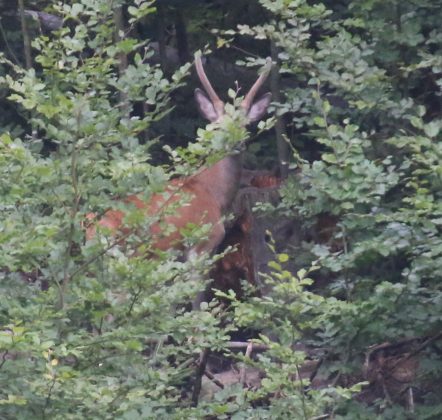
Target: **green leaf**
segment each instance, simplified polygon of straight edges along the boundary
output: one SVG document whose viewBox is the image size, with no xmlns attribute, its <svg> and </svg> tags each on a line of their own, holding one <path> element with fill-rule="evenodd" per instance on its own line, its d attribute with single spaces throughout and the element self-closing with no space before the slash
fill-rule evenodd
<svg viewBox="0 0 442 420">
<path fill-rule="evenodd" d="M 431 138 L 435 138 L 438 134 L 441 128 L 441 121 L 437 120 L 436 120 L 424 125 L 423 128 L 426 135 Z"/>
</svg>

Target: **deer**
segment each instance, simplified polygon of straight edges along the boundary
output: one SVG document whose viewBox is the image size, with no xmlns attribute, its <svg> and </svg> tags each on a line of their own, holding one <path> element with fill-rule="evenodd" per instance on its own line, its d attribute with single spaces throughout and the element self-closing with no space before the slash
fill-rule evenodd
<svg viewBox="0 0 442 420">
<path fill-rule="evenodd" d="M 183 250 L 186 261 L 204 254 L 213 254 L 225 236 L 224 220 L 228 214 L 240 186 L 242 167 L 242 152 L 233 151 L 214 164 L 204 167 L 192 175 L 171 180 L 166 186 L 165 193 L 154 194 L 146 201 L 136 195 L 130 195 L 124 199 L 124 203 L 133 205 L 151 217 L 157 215 L 161 212 L 162 216 L 150 226 L 150 240 L 153 248 L 163 251 L 174 249 Z M 201 55 L 195 54 L 195 66 L 198 77 L 203 89 L 195 89 L 194 94 L 200 113 L 211 123 L 219 123 L 225 116 L 225 104 L 219 97 L 212 86 L 204 70 Z M 269 75 L 271 64 L 269 58 L 264 70 L 244 97 L 240 105 L 245 117 L 245 125 L 259 120 L 264 116 L 271 101 L 272 94 L 268 92 L 255 101 L 255 97 Z M 86 239 L 90 241 L 96 234 L 96 224 L 107 229 L 114 235 L 128 232 L 124 225 L 125 213 L 121 210 L 110 209 L 95 223 L 91 223 L 86 230 Z M 196 225 L 210 225 L 206 239 L 185 250 L 180 230 L 190 223 Z M 205 292 L 201 292 L 192 304 L 193 310 L 198 310 L 205 297 Z M 174 231 L 162 234 L 164 225 L 171 225 L 175 227 Z M 85 216 L 91 220 L 96 218 L 95 213 Z M 182 205 L 183 197 L 188 197 L 186 203 Z M 167 212 L 167 208 L 173 208 L 173 212 Z"/>
</svg>

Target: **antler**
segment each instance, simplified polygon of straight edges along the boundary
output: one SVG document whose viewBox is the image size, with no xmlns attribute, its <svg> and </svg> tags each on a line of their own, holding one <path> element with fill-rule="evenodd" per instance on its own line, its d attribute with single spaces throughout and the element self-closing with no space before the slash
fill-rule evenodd
<svg viewBox="0 0 442 420">
<path fill-rule="evenodd" d="M 195 54 L 195 64 L 198 76 L 203 87 L 206 92 L 211 100 L 216 112 L 219 116 L 224 114 L 224 103 L 218 96 L 212 86 L 206 75 L 202 64 L 201 55 Z"/>
<path fill-rule="evenodd" d="M 244 99 L 241 104 L 242 108 L 247 112 L 250 108 L 256 94 L 267 78 L 270 73 L 272 62 L 270 57 L 268 57 L 263 71 L 249 91 L 246 95 Z"/>
</svg>

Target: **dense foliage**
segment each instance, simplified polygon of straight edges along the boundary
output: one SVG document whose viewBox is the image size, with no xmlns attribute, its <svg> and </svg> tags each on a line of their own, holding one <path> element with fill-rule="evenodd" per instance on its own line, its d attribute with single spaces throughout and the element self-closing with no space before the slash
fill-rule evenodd
<svg viewBox="0 0 442 420">
<path fill-rule="evenodd" d="M 1 9 L 18 25 L 2 24 L 0 147 L 0 292 L 0 419 L 52 418 L 306 418 L 441 418 L 442 404 L 439 386 L 441 381 L 442 273 L 442 130 L 441 105 L 442 69 L 442 7 L 429 0 L 418 4 L 376 0 L 323 2 L 301 0 L 195 1 L 195 8 L 184 1 L 127 1 L 84 0 L 60 2 L 32 1 L 15 5 L 0 3 Z M 115 198 L 135 193 L 147 198 L 162 190 L 170 178 L 191 173 L 227 154 L 248 135 L 241 127 L 242 112 L 230 105 L 226 120 L 194 131 L 201 123 L 188 107 L 187 85 L 193 88 L 188 51 L 206 48 L 208 43 L 220 63 L 240 61 L 244 78 L 270 55 L 278 66 L 271 83 L 275 118 L 262 125 L 265 140 L 250 147 L 248 165 L 284 167 L 283 159 L 290 160 L 288 175 L 279 189 L 280 199 L 276 204 L 260 203 L 256 210 L 275 220 L 288 219 L 302 226 L 295 241 L 268 241 L 275 258 L 261 277 L 266 294 L 253 293 L 242 301 L 227 290 L 199 311 L 188 311 L 188 304 L 203 286 L 217 255 L 184 261 L 179 251 L 159 252 L 149 240 L 149 226 L 157 220 Z M 255 388 L 239 382 L 203 391 L 197 404 L 191 388 L 198 371 L 197 362 L 209 349 L 259 372 L 260 382 Z M 133 228 L 122 243 L 103 228 L 93 240 L 85 241 L 85 226 L 92 211 L 98 217 L 111 207 L 125 209 L 125 223 Z M 243 357 L 231 345 L 232 336 L 245 331 L 257 338 L 264 351 Z M 180 48 L 179 63 L 168 62 L 164 25 L 174 26 L 173 46 Z M 206 236 L 209 227 L 188 225 L 184 232 L 187 245 Z M 24 38 L 33 35 L 31 58 Z M 233 104 L 243 91 L 228 91 Z M 180 31 L 184 21 L 187 26 L 186 44 Z M 43 18 L 55 22 L 49 31 Z M 313 372 L 303 372 L 313 362 Z"/>
</svg>

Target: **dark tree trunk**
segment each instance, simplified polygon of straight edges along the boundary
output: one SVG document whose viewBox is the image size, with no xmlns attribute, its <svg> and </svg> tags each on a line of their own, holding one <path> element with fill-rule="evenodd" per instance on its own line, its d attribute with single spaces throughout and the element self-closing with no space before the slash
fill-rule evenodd
<svg viewBox="0 0 442 420">
<path fill-rule="evenodd" d="M 21 28 L 22 32 L 24 49 L 25 63 L 25 67 L 28 69 L 32 68 L 31 42 L 27 26 L 25 13 L 24 0 L 18 0 L 19 11 L 21 22 Z"/>
<path fill-rule="evenodd" d="M 280 175 L 283 180 L 288 176 L 289 155 L 289 147 L 287 141 L 287 134 L 284 120 L 282 116 L 276 115 L 275 131 L 276 133 L 279 165 Z M 280 81 L 278 61 L 278 52 L 275 43 L 271 40 L 271 53 L 272 61 L 275 63 L 271 71 L 270 80 L 271 90 L 274 101 L 279 103 L 282 102 L 282 98 L 280 90 Z"/>
</svg>

